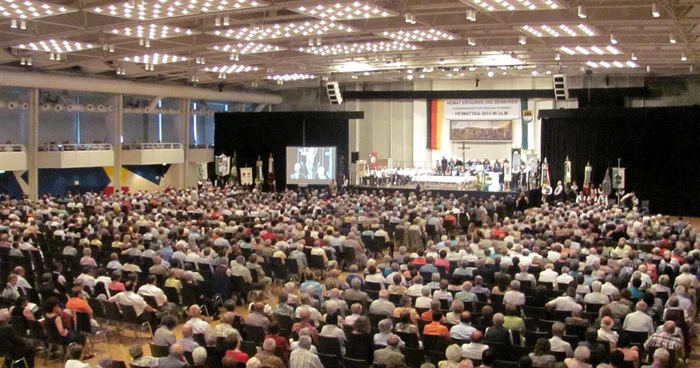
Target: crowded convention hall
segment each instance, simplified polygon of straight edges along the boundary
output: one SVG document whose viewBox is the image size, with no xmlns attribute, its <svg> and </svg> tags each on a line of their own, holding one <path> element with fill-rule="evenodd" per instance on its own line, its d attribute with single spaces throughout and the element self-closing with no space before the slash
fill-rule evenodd
<svg viewBox="0 0 700 368">
<path fill-rule="evenodd" d="M 644 0 L 7 0 L 0 2 L 0 324 L 0 368 L 700 368 L 697 336 L 700 278 L 700 83 L 694 61 L 700 61 L 700 1 Z"/>
</svg>

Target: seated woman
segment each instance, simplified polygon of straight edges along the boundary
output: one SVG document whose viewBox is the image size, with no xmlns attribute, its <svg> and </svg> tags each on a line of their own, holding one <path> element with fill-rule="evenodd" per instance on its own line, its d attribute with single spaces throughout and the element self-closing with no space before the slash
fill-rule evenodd
<svg viewBox="0 0 700 368">
<path fill-rule="evenodd" d="M 58 300 L 55 298 L 50 298 L 43 304 L 46 330 L 50 341 L 58 343 L 62 345 L 68 345 L 72 343 L 84 344 L 86 340 L 85 336 L 77 332 L 71 331 L 67 328 L 64 327 L 62 311 L 61 311 Z M 94 356 L 93 352 L 84 354 L 85 359 L 92 357 Z"/>
<path fill-rule="evenodd" d="M 236 363 L 244 363 L 250 359 L 248 354 L 240 350 L 240 341 L 237 339 L 235 334 L 231 334 L 225 338 L 224 346 L 226 350 L 225 357 L 233 357 Z"/>
<path fill-rule="evenodd" d="M 28 307 L 29 303 L 26 296 L 20 296 L 16 301 L 14 306 L 9 309 L 10 315 L 13 317 L 22 317 L 28 320 L 35 321 L 36 319 L 34 315 L 32 310 Z"/>
<path fill-rule="evenodd" d="M 549 340 L 545 338 L 541 338 L 536 341 L 533 353 L 528 354 L 532 361 L 532 368 L 552 368 L 556 362 L 556 358 L 551 353 L 551 346 Z"/>
</svg>

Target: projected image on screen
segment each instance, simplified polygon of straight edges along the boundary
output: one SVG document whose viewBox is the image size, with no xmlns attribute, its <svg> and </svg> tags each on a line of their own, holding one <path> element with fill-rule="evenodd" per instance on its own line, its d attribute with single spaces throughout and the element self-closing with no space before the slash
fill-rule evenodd
<svg viewBox="0 0 700 368">
<path fill-rule="evenodd" d="M 336 168 L 336 147 L 286 147 L 286 172 L 288 184 L 329 184 L 334 177 Z"/>
</svg>

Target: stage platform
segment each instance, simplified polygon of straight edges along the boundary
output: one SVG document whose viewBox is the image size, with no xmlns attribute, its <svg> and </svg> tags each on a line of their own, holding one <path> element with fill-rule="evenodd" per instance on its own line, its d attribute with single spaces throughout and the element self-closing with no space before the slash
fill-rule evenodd
<svg viewBox="0 0 700 368">
<path fill-rule="evenodd" d="M 447 188 L 430 188 L 426 189 L 422 188 L 421 193 L 432 193 L 433 195 L 446 196 L 453 194 L 459 198 L 465 195 L 469 198 L 486 199 L 493 196 L 497 199 L 505 198 L 509 193 L 516 197 L 520 195 L 520 191 L 485 191 L 463 190 Z M 348 187 L 352 190 L 372 192 L 375 191 L 377 192 L 381 190 L 385 193 L 390 193 L 398 191 L 404 194 L 413 193 L 417 192 L 415 186 L 365 186 L 357 185 Z M 541 199 L 541 193 L 540 189 L 534 189 L 525 192 L 530 202 L 530 206 L 539 206 Z"/>
</svg>

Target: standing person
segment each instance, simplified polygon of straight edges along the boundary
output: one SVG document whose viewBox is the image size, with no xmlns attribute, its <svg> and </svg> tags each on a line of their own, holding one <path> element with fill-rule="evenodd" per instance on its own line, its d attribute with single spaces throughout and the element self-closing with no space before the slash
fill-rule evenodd
<svg viewBox="0 0 700 368">
<path fill-rule="evenodd" d="M 335 197 L 337 192 L 337 184 L 335 179 L 332 179 L 329 185 L 329 192 L 332 197 Z"/>
</svg>

